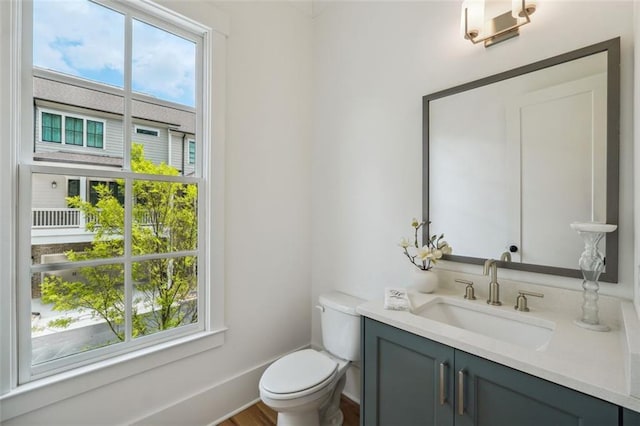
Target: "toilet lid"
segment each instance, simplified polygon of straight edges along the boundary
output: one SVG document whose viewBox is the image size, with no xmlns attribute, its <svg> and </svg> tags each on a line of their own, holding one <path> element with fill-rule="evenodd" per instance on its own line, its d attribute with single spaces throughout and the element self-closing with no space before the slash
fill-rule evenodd
<svg viewBox="0 0 640 426">
<path fill-rule="evenodd" d="M 335 373 L 338 363 L 325 355 L 312 349 L 305 349 L 285 356 L 276 361 L 266 369 L 261 380 L 261 384 L 265 390 L 277 394 L 287 394 L 299 392 L 313 387 L 330 378 Z"/>
</svg>

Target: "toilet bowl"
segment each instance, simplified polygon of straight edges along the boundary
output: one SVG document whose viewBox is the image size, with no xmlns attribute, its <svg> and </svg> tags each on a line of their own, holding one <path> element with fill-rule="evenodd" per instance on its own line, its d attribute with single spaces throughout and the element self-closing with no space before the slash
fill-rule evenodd
<svg viewBox="0 0 640 426">
<path fill-rule="evenodd" d="M 282 357 L 269 367 L 262 376 L 259 386 L 261 399 L 268 406 L 278 412 L 278 426 L 297 426 L 342 425 L 342 414 L 339 408 L 340 396 L 344 387 L 346 371 L 349 365 L 349 361 L 337 359 L 329 354 L 311 349 L 305 349 Z"/>
<path fill-rule="evenodd" d="M 335 426 L 342 425 L 343 415 L 340 409 L 340 398 L 346 382 L 346 372 L 351 362 L 360 360 L 360 320 L 355 308 L 364 300 L 338 292 L 320 295 L 319 301 L 324 350 L 305 349 L 284 356 L 276 361 L 265 370 L 259 382 L 260 396 L 263 402 L 278 413 L 277 426 Z"/>
</svg>

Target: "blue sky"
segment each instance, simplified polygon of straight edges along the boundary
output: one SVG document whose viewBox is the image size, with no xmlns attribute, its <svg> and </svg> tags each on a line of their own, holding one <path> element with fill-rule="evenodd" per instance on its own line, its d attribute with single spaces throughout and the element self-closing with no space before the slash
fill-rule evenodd
<svg viewBox="0 0 640 426">
<path fill-rule="evenodd" d="M 40 67 L 116 86 L 123 87 L 124 79 L 124 15 L 86 0 L 34 0 L 34 65 Z M 182 38 L 142 22 L 134 20 L 133 33 L 132 86 L 134 91 L 147 94 L 157 98 L 195 107 L 195 44 Z"/>
</svg>

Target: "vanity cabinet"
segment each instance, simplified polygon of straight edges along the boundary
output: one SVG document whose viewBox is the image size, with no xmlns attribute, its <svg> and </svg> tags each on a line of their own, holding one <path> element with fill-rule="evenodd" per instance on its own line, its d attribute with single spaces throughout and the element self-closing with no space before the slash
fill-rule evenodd
<svg viewBox="0 0 640 426">
<path fill-rule="evenodd" d="M 622 425 L 625 426 L 640 426 L 640 413 L 626 409 L 623 409 L 623 414 L 622 412 L 623 418 Z"/>
<path fill-rule="evenodd" d="M 503 426 L 575 425 L 588 426 L 618 425 L 621 414 L 618 406 L 430 340 L 368 318 L 363 317 L 363 358 L 361 424 L 366 425 L 409 425 Z"/>
</svg>

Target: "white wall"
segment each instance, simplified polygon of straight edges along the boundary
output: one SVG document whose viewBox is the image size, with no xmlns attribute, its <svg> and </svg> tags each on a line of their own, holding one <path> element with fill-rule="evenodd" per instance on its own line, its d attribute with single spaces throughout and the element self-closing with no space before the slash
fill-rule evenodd
<svg viewBox="0 0 640 426">
<path fill-rule="evenodd" d="M 230 18 L 231 24 L 227 47 L 227 99 L 225 268 L 226 272 L 225 300 L 227 336 L 223 346 L 116 382 L 11 419 L 4 424 L 117 424 L 138 421 L 152 423 L 206 424 L 258 397 L 257 381 L 264 366 L 278 356 L 308 344 L 310 340 L 310 150 L 311 32 L 310 17 L 284 3 L 219 3 Z M 202 1 L 179 2 L 166 0 L 161 2 L 205 24 L 210 18 L 211 6 Z M 38 405 L 38 391 L 15 396 L 2 403 Z"/>
<path fill-rule="evenodd" d="M 634 90 L 633 89 L 634 97 L 634 116 L 633 120 L 634 126 L 634 162 L 635 166 L 634 171 L 634 194 L 637 194 L 640 187 L 640 84 L 640 0 L 634 0 L 634 8 L 633 12 L 634 22 Z M 640 197 L 635 197 L 634 202 L 635 246 L 634 279 L 635 285 L 634 300 L 636 311 L 640 316 Z"/>
<path fill-rule="evenodd" d="M 620 180 L 620 284 L 602 284 L 601 293 L 632 299 L 633 295 L 633 244 L 632 97 L 633 3 L 610 1 L 574 2 L 541 0 L 530 25 L 523 27 L 519 37 L 488 49 L 468 42 L 459 35 L 460 1 L 394 2 L 344 2 L 325 4 L 314 19 L 314 137 L 312 155 L 312 294 L 314 299 L 324 291 L 335 288 L 363 298 L 381 298 L 385 286 L 407 284 L 409 265 L 397 245 L 400 237 L 410 235 L 410 219 L 421 215 L 422 138 L 421 96 L 621 35 L 622 58 Z M 525 280 L 547 285 L 580 289 L 581 280 L 499 270 L 499 277 Z M 313 314 L 313 343 L 320 342 L 318 315 Z M 481 274 L 481 266 L 467 266 L 466 272 Z M 443 266 L 455 269 L 460 265 L 451 263 Z M 477 283 L 486 282 L 486 277 L 478 276 Z M 451 165 L 450 173 L 456 173 L 455 165 Z"/>
<path fill-rule="evenodd" d="M 402 284 L 410 271 L 396 244 L 409 231 L 409 220 L 421 212 L 421 96 L 435 91 L 620 35 L 622 39 L 621 242 L 621 284 L 614 286 L 603 284 L 603 293 L 632 298 L 633 286 L 632 97 L 631 92 L 632 2 L 580 2 L 581 10 L 575 14 L 575 2 L 541 1 L 532 24 L 523 28 L 520 37 L 487 50 L 459 38 L 459 1 L 321 3 L 311 24 L 307 4 L 276 2 L 232 2 L 215 4 L 229 15 L 231 22 L 228 50 L 226 177 L 226 322 L 230 328 L 225 346 L 108 385 L 12 419 L 7 424 L 96 423 L 126 423 L 136 420 L 158 423 L 206 423 L 257 396 L 256 381 L 263 366 L 279 355 L 309 343 L 311 328 L 314 343 L 320 343 L 318 318 L 311 308 L 319 293 L 334 288 L 365 298 L 381 297 L 384 286 Z M 201 21 L 207 19 L 209 6 L 202 1 L 162 1 Z M 512 277 L 561 286 L 580 285 L 577 280 L 514 273 Z M 24 404 L 35 400 L 35 396 L 24 395 Z"/>
</svg>

